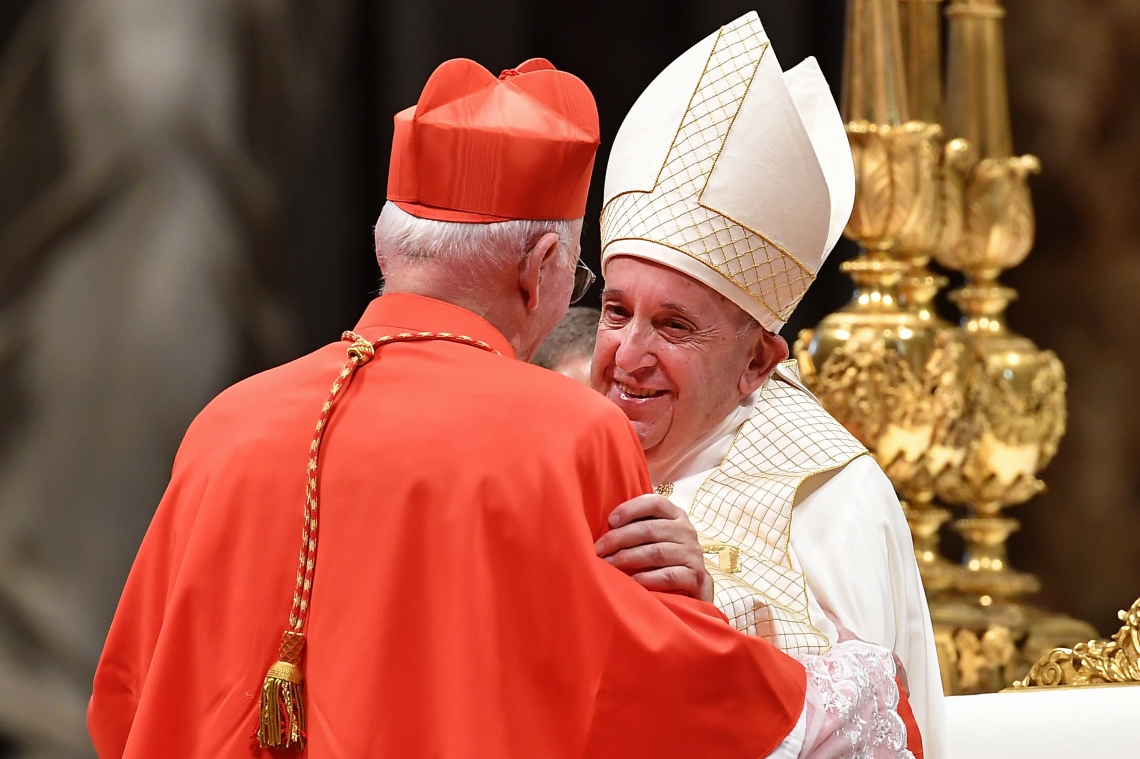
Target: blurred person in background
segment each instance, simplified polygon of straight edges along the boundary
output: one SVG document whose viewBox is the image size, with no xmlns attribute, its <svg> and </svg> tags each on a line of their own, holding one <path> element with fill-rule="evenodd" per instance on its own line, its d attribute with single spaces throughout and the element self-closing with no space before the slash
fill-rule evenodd
<svg viewBox="0 0 1140 759">
<path fill-rule="evenodd" d="M 298 86 L 297 69 L 324 69 L 343 55 L 343 38 L 335 34 L 346 0 L 325 2 L 297 25 L 289 5 L 192 0 L 35 0 L 4 5 L 3 17 L 25 8 L 0 54 L 0 483 L 0 726 L 17 757 L 60 759 L 92 756 L 84 722 L 92 675 L 129 566 L 170 475 L 171 461 L 187 425 L 212 396 L 239 378 L 295 355 L 298 346 L 280 285 L 285 260 L 288 196 L 296 169 L 314 149 L 313 113 L 327 119 L 339 111 L 336 88 Z M 344 143 L 327 122 L 321 132 L 334 152 Z M 322 210 L 307 210 L 319 224 Z"/>
<path fill-rule="evenodd" d="M 649 475 L 635 435 L 619 410 L 585 386 L 525 363 L 593 277 L 578 263 L 581 223 L 598 137 L 597 113 L 586 85 L 538 58 L 496 76 L 467 59 L 442 63 L 427 82 L 417 105 L 396 114 L 387 202 L 376 226 L 376 248 L 386 287 L 342 341 L 236 384 L 211 402 L 186 432 L 169 485 L 133 566 L 96 673 L 87 725 L 101 758 L 234 757 L 285 749 L 316 757 L 377 755 L 530 757 L 691 756 L 828 756 L 875 749 L 884 759 L 909 756 L 892 658 L 887 650 L 848 640 L 825 655 L 793 660 L 764 639 L 740 634 L 710 604 L 679 594 L 650 592 L 594 553 L 614 507 L 649 491 Z"/>
<path fill-rule="evenodd" d="M 566 315 L 551 332 L 541 345 L 532 360 L 534 364 L 554 371 L 584 384 L 590 385 L 591 369 L 600 314 L 598 309 L 586 307 L 571 307 Z"/>
<path fill-rule="evenodd" d="M 905 667 L 919 729 L 931 759 L 945 759 L 942 692 L 933 632 L 906 519 L 888 479 L 860 443 L 826 412 L 800 382 L 779 332 L 847 224 L 854 200 L 854 172 L 847 136 L 830 90 L 813 58 L 784 73 L 757 16 L 752 12 L 705 39 L 670 65 L 646 89 L 623 121 L 608 160 L 601 225 L 605 287 L 593 366 L 593 385 L 626 412 L 645 451 L 654 485 L 669 502 L 646 502 L 622 518 L 639 520 L 600 539 L 598 552 L 629 572 L 639 572 L 660 548 L 655 531 L 673 531 L 686 514 L 710 554 L 715 603 L 739 630 L 768 639 L 788 653 L 820 653 L 850 635 L 892 649 Z"/>
</svg>

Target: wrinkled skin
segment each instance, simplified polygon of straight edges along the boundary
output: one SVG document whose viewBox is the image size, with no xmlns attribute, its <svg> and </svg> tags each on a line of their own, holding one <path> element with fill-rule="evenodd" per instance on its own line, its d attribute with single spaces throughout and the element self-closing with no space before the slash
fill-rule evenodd
<svg viewBox="0 0 1140 759">
<path fill-rule="evenodd" d="M 592 370 L 592 385 L 625 412 L 638 436 L 656 480 L 666 466 L 722 421 L 743 399 L 760 388 L 789 350 L 783 339 L 763 329 L 736 305 L 706 286 L 668 267 L 623 255 L 608 262 L 599 329 Z M 611 532 L 598 541 L 597 553 L 651 590 L 681 593 L 711 601 L 712 589 L 697 536 L 685 513 L 663 497 L 650 495 L 624 503 L 611 518 Z"/>
<path fill-rule="evenodd" d="M 674 270 L 644 260 L 622 256 L 608 262 L 601 320 L 592 371 L 593 385 L 624 411 L 637 433 L 652 471 L 672 459 L 725 418 L 745 397 L 758 390 L 779 362 L 787 357 L 787 345 L 781 338 L 764 330 L 734 304 L 706 286 Z"/>
</svg>

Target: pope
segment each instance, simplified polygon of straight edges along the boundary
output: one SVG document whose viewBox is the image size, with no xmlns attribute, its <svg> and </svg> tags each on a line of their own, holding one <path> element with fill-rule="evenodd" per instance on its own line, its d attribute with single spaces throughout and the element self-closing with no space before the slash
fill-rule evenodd
<svg viewBox="0 0 1140 759">
<path fill-rule="evenodd" d="M 594 554 L 613 508 L 653 487 L 636 436 L 619 409 L 583 385 L 524 362 L 592 278 L 578 263 L 580 226 L 599 135 L 594 100 L 582 81 L 536 58 L 496 76 L 469 60 L 446 61 L 429 79 L 417 104 L 396 116 L 387 202 L 375 230 L 385 289 L 342 341 L 231 387 L 209 404 L 186 432 L 171 478 L 125 587 L 95 678 L 87 725 L 101 759 L 268 757 L 289 749 L 314 757 L 683 757 L 908 756 L 893 660 L 886 649 L 850 640 L 825 654 L 790 658 L 765 639 L 740 633 L 710 604 L 678 594 L 654 593 Z"/>
<path fill-rule="evenodd" d="M 930 758 L 945 757 L 942 694 L 932 628 L 905 518 L 889 481 L 862 445 L 825 411 L 801 383 L 779 333 L 843 230 L 852 209 L 855 181 L 848 140 L 831 92 L 813 58 L 784 73 L 757 15 L 751 12 L 703 40 L 664 70 L 638 99 L 620 128 L 608 161 L 601 228 L 606 289 L 593 366 L 593 384 L 623 410 L 637 431 L 655 486 L 670 502 L 644 497 L 621 507 L 614 515 L 615 529 L 599 541 L 598 552 L 651 587 L 709 598 L 744 632 L 764 637 L 788 653 L 824 652 L 848 633 L 892 649 L 906 667 L 917 722 Z M 709 562 L 682 550 L 685 531 L 694 526 Z"/>
</svg>

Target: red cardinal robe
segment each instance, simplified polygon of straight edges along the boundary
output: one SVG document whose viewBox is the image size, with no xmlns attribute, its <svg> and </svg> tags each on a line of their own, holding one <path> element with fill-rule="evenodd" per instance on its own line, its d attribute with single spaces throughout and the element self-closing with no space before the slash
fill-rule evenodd
<svg viewBox="0 0 1140 759">
<path fill-rule="evenodd" d="M 615 505 L 651 489 L 639 444 L 621 411 L 583 385 L 514 359 L 510 345 L 491 325 L 463 309 L 430 299 L 393 293 L 373 301 L 355 330 L 371 340 L 405 331 L 445 331 L 485 341 L 504 355 L 450 342 L 396 343 L 380 347 L 337 402 L 320 451 L 320 547 L 306 632 L 307 756 L 315 759 L 375 757 L 651 757 L 759 759 L 780 743 L 801 714 L 806 676 L 801 666 L 765 641 L 734 632 L 712 606 L 680 596 L 653 594 L 595 556 L 593 545 Z M 269 757 L 252 736 L 262 679 L 275 658 L 292 603 L 312 428 L 345 357 L 346 343 L 339 343 L 228 388 L 199 415 L 184 437 L 168 487 L 129 576 L 97 673 L 87 723 L 101 759 Z"/>
</svg>

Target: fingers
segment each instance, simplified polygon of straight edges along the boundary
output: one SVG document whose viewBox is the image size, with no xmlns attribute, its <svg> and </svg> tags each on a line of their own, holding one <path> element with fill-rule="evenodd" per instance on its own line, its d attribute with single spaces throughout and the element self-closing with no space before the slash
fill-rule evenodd
<svg viewBox="0 0 1140 759">
<path fill-rule="evenodd" d="M 700 583 L 697 573 L 686 567 L 672 566 L 639 573 L 632 575 L 633 579 L 648 590 L 658 592 L 666 592 L 679 593 L 699 599 Z"/>
<path fill-rule="evenodd" d="M 656 494 L 646 494 L 627 501 L 616 508 L 609 516 L 609 525 L 611 529 L 621 527 L 637 520 L 649 518 L 674 519 L 685 516 L 685 512 L 664 497 Z"/>
<path fill-rule="evenodd" d="M 697 531 L 689 521 L 687 513 L 662 496 L 648 493 L 621 504 L 609 517 L 610 530 L 598 540 L 595 546 L 597 554 L 617 568 L 627 573 L 649 590 L 678 593 L 708 601 L 712 600 L 712 582 L 706 569 Z"/>
<path fill-rule="evenodd" d="M 838 636 L 838 642 L 842 643 L 851 640 L 860 640 L 855 634 L 841 624 L 836 616 L 825 609 L 824 614 L 828 620 L 830 620 L 836 629 Z"/>
<path fill-rule="evenodd" d="M 896 667 L 896 678 L 901 686 L 908 699 L 911 694 L 909 683 L 906 671 L 901 660 L 897 654 L 892 654 Z"/>
<path fill-rule="evenodd" d="M 699 540 L 695 530 L 686 519 L 665 519 L 658 518 L 634 522 L 610 531 L 598 540 L 595 547 L 598 555 L 604 557 L 623 549 L 650 543 L 670 543 L 686 545 L 696 552 L 700 553 Z"/>
<path fill-rule="evenodd" d="M 675 566 L 688 568 L 692 571 L 703 564 L 703 554 L 695 554 L 685 546 L 674 543 L 651 543 L 621 550 L 605 558 L 605 560 L 628 574 L 641 571 L 666 568 Z"/>
</svg>

